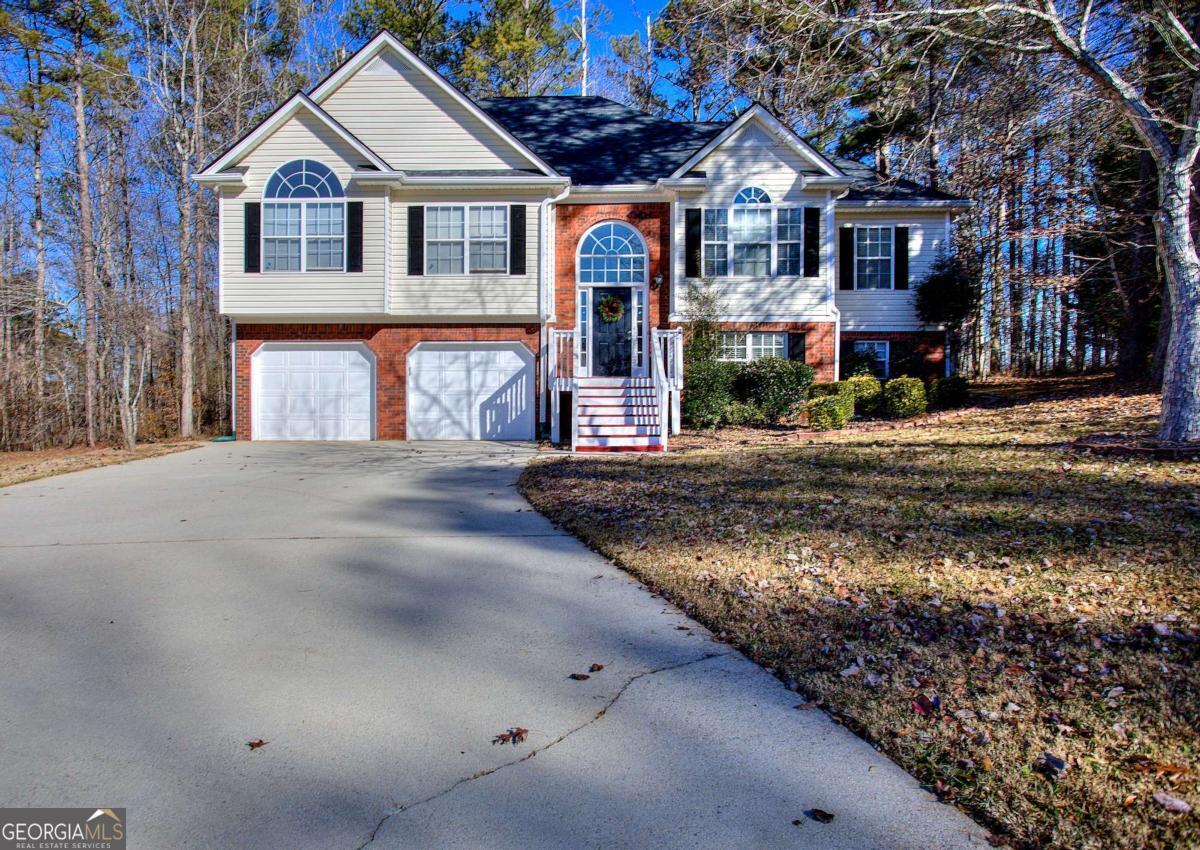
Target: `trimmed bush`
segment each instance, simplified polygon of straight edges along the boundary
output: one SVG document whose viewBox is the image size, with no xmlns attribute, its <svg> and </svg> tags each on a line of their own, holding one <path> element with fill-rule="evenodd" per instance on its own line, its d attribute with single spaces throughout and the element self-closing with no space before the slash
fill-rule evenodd
<svg viewBox="0 0 1200 850">
<path fill-rule="evenodd" d="M 805 399 L 814 374 L 813 369 L 806 364 L 777 357 L 766 357 L 743 364 L 739 370 L 734 385 L 736 399 L 758 409 L 766 423 L 775 423 L 795 412 Z"/>
<path fill-rule="evenodd" d="M 881 382 L 872 375 L 856 375 L 841 382 L 845 386 L 845 391 L 854 396 L 856 411 L 866 414 L 874 414 L 879 410 L 883 399 Z"/>
<path fill-rule="evenodd" d="M 734 400 L 726 408 L 724 420 L 730 426 L 750 426 L 763 424 L 765 420 L 762 412 L 759 408 L 752 404 Z"/>
<path fill-rule="evenodd" d="M 963 407 L 967 402 L 969 394 L 969 385 L 966 378 L 959 376 L 951 376 L 933 380 L 930 385 L 928 395 L 930 405 L 946 409 Z"/>
<path fill-rule="evenodd" d="M 844 376 L 873 375 L 876 367 L 876 361 L 873 356 L 864 352 L 854 351 L 852 345 L 847 344 L 843 348 L 840 367 L 840 373 Z"/>
<path fill-rule="evenodd" d="M 733 398 L 733 386 L 737 371 L 737 364 L 719 361 L 699 361 L 686 365 L 685 370 L 685 383 L 681 405 L 681 416 L 689 426 L 702 429 L 714 429 L 721 423 Z"/>
<path fill-rule="evenodd" d="M 925 412 L 927 405 L 927 400 L 924 384 L 919 378 L 899 377 L 889 380 L 884 386 L 883 391 L 884 407 L 888 416 L 894 418 L 909 418 Z"/>
<path fill-rule="evenodd" d="M 819 397 L 808 402 L 806 406 L 808 417 L 809 427 L 814 430 L 838 430 L 843 428 L 854 413 L 854 397 L 848 393 Z"/>
<path fill-rule="evenodd" d="M 844 391 L 844 382 L 817 382 L 810 385 L 808 394 L 810 399 L 825 397 L 839 394 Z"/>
</svg>

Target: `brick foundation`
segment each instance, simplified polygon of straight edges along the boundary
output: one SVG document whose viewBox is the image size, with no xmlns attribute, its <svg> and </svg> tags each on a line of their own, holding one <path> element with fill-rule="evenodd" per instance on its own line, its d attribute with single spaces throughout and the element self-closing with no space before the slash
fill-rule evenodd
<svg viewBox="0 0 1200 850">
<path fill-rule="evenodd" d="M 239 324 L 237 328 L 236 371 L 236 427 L 238 439 L 252 439 L 251 372 L 251 356 L 265 342 L 295 342 L 312 341 L 365 343 L 376 356 L 376 437 L 381 440 L 406 439 L 405 399 L 406 387 L 406 359 L 410 350 L 419 342 L 521 342 L 537 357 L 539 353 L 539 330 L 537 324 L 519 325 L 435 324 L 423 325 L 344 324 Z"/>
<path fill-rule="evenodd" d="M 841 338 L 844 351 L 856 340 L 864 341 L 869 340 L 907 343 L 912 346 L 913 354 L 920 358 L 922 378 L 941 377 L 945 372 L 945 333 L 940 331 L 930 332 L 896 332 L 842 331 Z"/>
<path fill-rule="evenodd" d="M 834 381 L 835 341 L 835 324 L 831 322 L 811 323 L 765 322 L 741 322 L 739 323 L 720 323 L 720 330 L 746 332 L 788 332 L 805 334 L 805 362 L 814 369 L 814 381 Z"/>
</svg>

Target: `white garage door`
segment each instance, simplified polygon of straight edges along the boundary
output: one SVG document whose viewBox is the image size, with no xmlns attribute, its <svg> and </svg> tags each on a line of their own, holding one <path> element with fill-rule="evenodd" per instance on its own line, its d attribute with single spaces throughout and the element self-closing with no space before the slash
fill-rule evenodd
<svg viewBox="0 0 1200 850">
<path fill-rule="evenodd" d="M 374 386 L 373 367 L 369 352 L 359 344 L 309 346 L 285 344 L 266 344 L 254 354 L 252 393 L 255 399 L 252 437 L 263 440 L 371 440 Z"/>
<path fill-rule="evenodd" d="M 520 343 L 479 344 L 421 343 L 409 353 L 407 364 L 407 436 L 412 439 L 531 440 L 534 434 L 533 355 Z"/>
</svg>

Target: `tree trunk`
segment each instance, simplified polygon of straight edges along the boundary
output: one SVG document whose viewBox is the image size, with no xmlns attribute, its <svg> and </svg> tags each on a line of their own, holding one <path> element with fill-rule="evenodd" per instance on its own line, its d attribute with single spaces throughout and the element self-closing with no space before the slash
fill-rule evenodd
<svg viewBox="0 0 1200 850">
<path fill-rule="evenodd" d="M 1162 415 L 1159 434 L 1160 440 L 1200 440 L 1200 262 L 1192 229 L 1190 204 L 1191 174 L 1190 163 L 1179 158 L 1167 168 L 1160 167 L 1159 192 L 1160 206 L 1154 220 L 1160 254 L 1166 274 L 1167 286 L 1172 305 L 1170 331 L 1163 380 Z"/>
<path fill-rule="evenodd" d="M 73 59 L 73 109 L 76 135 L 75 150 L 78 179 L 80 240 L 79 259 L 79 275 L 83 296 L 83 315 L 85 330 L 85 420 L 87 445 L 96 446 L 96 401 L 98 357 L 97 353 L 96 296 L 92 240 L 93 236 L 91 200 L 90 195 L 84 84 L 84 57 L 83 34 L 80 30 L 75 36 Z"/>
</svg>

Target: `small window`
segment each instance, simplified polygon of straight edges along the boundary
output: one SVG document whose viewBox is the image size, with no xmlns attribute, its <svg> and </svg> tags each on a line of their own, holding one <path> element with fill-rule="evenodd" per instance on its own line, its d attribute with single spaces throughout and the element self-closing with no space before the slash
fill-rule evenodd
<svg viewBox="0 0 1200 850">
<path fill-rule="evenodd" d="M 803 271 L 802 237 L 803 233 L 803 208 L 782 208 L 777 211 L 777 226 L 776 241 L 778 254 L 776 274 L 781 275 L 801 275 Z"/>
<path fill-rule="evenodd" d="M 719 359 L 730 361 L 748 361 L 768 357 L 787 358 L 787 332 L 722 332 Z"/>
<path fill-rule="evenodd" d="M 508 267 L 508 207 L 503 205 L 471 205 L 467 206 L 430 206 L 425 209 L 425 255 L 426 273 L 431 276 L 494 273 L 505 273 Z"/>
<path fill-rule="evenodd" d="M 771 200 L 768 194 L 765 190 L 757 187 L 748 187 L 739 191 L 735 197 L 734 204 L 770 204 Z"/>
<path fill-rule="evenodd" d="M 854 341 L 853 350 L 855 354 L 871 358 L 874 362 L 872 369 L 873 373 L 880 379 L 886 379 L 888 375 L 889 345 L 888 341 Z"/>
<path fill-rule="evenodd" d="M 346 207 L 342 185 L 330 168 L 314 160 L 294 160 L 280 167 L 268 180 L 264 193 L 262 228 L 262 270 L 268 272 L 344 271 L 345 266 L 345 223 Z"/>
<path fill-rule="evenodd" d="M 728 209 L 704 209 L 703 214 L 703 273 L 705 277 L 722 277 L 728 275 L 728 243 L 729 239 L 728 224 Z"/>
<path fill-rule="evenodd" d="M 855 288 L 861 290 L 884 290 L 893 288 L 892 276 L 893 272 L 893 232 L 891 226 L 857 226 L 855 230 Z"/>
</svg>

